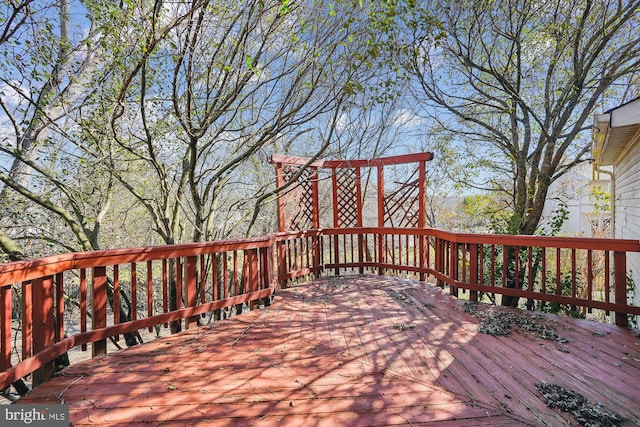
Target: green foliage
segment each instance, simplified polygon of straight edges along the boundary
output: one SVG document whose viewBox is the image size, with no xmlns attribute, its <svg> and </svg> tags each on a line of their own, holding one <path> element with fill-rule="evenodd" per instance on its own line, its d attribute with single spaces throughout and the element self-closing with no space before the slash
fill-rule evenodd
<svg viewBox="0 0 640 427">
<path fill-rule="evenodd" d="M 593 203 L 594 208 L 596 212 L 610 212 L 611 210 L 610 195 L 609 191 L 604 190 L 599 186 L 593 186 L 591 192 L 590 197 Z"/>
<path fill-rule="evenodd" d="M 577 318 L 585 318 L 583 311 L 572 305 L 550 302 L 538 301 L 536 304 L 536 310 L 549 313 L 560 314 L 570 317 Z M 560 288 L 560 295 L 567 296 L 572 296 L 573 279 L 571 271 L 566 271 L 561 274 L 561 279 L 559 284 Z M 545 291 L 548 294 L 556 294 L 557 292 L 556 277 L 555 273 L 547 272 L 546 286 Z M 580 272 L 575 272 L 575 278 L 577 284 L 581 281 Z"/>
<path fill-rule="evenodd" d="M 554 236 L 558 235 L 562 228 L 562 227 L 568 218 L 569 212 L 566 203 L 560 202 L 557 207 L 552 216 L 551 221 L 551 226 L 550 235 Z"/>
</svg>

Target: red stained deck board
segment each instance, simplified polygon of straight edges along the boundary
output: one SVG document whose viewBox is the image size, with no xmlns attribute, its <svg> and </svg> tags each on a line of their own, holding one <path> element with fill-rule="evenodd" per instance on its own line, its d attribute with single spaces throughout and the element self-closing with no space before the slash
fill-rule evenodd
<svg viewBox="0 0 640 427">
<path fill-rule="evenodd" d="M 478 319 L 462 311 L 462 303 L 430 284 L 375 276 L 353 276 L 318 280 L 280 291 L 272 306 L 72 366 L 33 391 L 23 402 L 68 402 L 74 425 L 312 425 L 416 425 L 422 423 L 439 426 L 522 425 L 578 425 L 571 417 L 546 406 L 534 386 L 537 381 L 553 381 L 582 393 L 624 416 L 631 424 L 640 418 L 640 356 L 640 339 L 632 333 L 613 326 L 543 315 L 569 343 L 553 343 L 515 332 L 505 337 L 493 337 L 477 333 Z"/>
</svg>

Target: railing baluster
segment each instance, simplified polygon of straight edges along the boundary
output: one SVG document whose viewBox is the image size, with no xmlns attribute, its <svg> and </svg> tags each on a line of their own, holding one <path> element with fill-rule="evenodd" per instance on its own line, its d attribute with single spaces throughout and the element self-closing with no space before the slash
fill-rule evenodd
<svg viewBox="0 0 640 427">
<path fill-rule="evenodd" d="M 503 245 L 503 256 L 502 277 L 502 284 L 503 288 L 507 288 L 508 286 L 508 262 L 509 264 L 508 256 L 508 252 L 509 248 L 507 246 Z"/>
<path fill-rule="evenodd" d="M 161 277 L 162 285 L 162 307 L 163 313 L 168 313 L 169 309 L 169 303 L 168 280 L 168 263 L 167 259 L 162 259 L 162 279 Z M 166 321 L 163 326 L 168 329 L 169 325 Z"/>
<path fill-rule="evenodd" d="M 546 256 L 547 250 L 546 246 L 545 248 L 542 248 L 542 256 L 541 265 L 542 263 L 541 272 L 541 292 L 542 294 L 546 294 L 547 272 L 547 264 L 546 262 L 547 258 Z"/>
<path fill-rule="evenodd" d="M 490 273 L 491 275 L 491 279 L 490 283 L 492 287 L 497 285 L 496 280 L 496 257 L 495 244 L 491 244 L 491 269 Z"/>
<path fill-rule="evenodd" d="M 479 258 L 478 263 L 478 273 L 479 277 L 477 283 L 482 284 L 484 284 L 484 247 L 481 243 L 477 248 Z"/>
<path fill-rule="evenodd" d="M 250 249 L 246 251 L 248 258 L 248 279 L 247 292 L 254 292 L 258 291 L 259 287 L 258 255 L 257 249 Z M 252 300 L 249 305 L 250 309 L 253 310 L 259 307 L 259 300 Z"/>
<path fill-rule="evenodd" d="M 212 287 L 212 301 L 217 301 L 219 298 L 219 292 L 218 290 L 219 284 L 217 276 L 218 270 L 217 264 L 218 254 L 212 254 L 211 259 L 211 265 Z"/>
<path fill-rule="evenodd" d="M 119 324 L 121 320 L 120 317 L 120 293 L 119 270 L 119 265 L 117 264 L 113 266 L 113 284 L 114 290 L 113 303 L 113 307 L 114 325 Z"/>
<path fill-rule="evenodd" d="M 188 256 L 186 259 L 186 307 L 195 307 L 197 304 L 197 256 Z M 188 329 L 194 327 L 197 323 L 197 316 L 193 316 L 186 319 L 186 328 Z"/>
<path fill-rule="evenodd" d="M 183 294 L 183 280 L 184 276 L 183 267 L 183 262 L 182 258 L 176 258 L 176 291 L 177 309 L 181 309 L 183 305 L 182 306 Z"/>
<path fill-rule="evenodd" d="M 604 280 L 605 302 L 610 303 L 610 292 L 611 294 L 610 281 L 611 273 L 610 266 L 610 262 L 611 256 L 609 251 L 604 251 L 604 256 L 605 265 Z M 608 315 L 611 313 L 607 310 L 606 314 Z"/>
<path fill-rule="evenodd" d="M 470 283 L 477 284 L 478 282 L 478 266 L 479 262 L 478 258 L 478 254 L 483 252 L 479 251 L 479 245 L 472 244 L 470 248 L 470 254 L 469 260 L 470 264 L 469 275 L 470 275 L 469 280 Z M 471 301 L 478 302 L 478 290 L 471 290 L 469 296 Z"/>
<path fill-rule="evenodd" d="M 130 285 L 131 303 L 131 307 L 130 320 L 137 320 L 137 309 L 138 305 L 137 296 L 137 266 L 135 262 L 130 263 Z"/>
<path fill-rule="evenodd" d="M 228 255 L 227 252 L 223 252 L 222 254 L 223 270 L 223 298 L 225 299 L 229 297 L 229 289 L 230 285 L 229 282 L 228 259 L 227 260 Z"/>
<path fill-rule="evenodd" d="M 561 252 L 560 248 L 556 248 L 556 293 L 557 295 L 561 295 L 561 287 L 562 283 L 561 270 Z"/>
<path fill-rule="evenodd" d="M 205 255 L 199 255 L 199 279 L 200 299 L 200 303 L 203 304 L 206 302 L 206 262 Z"/>
<path fill-rule="evenodd" d="M 64 311 L 65 307 L 64 296 L 64 282 L 63 273 L 59 273 L 55 275 L 56 308 L 55 322 L 56 324 L 56 334 L 55 338 L 56 342 L 57 342 L 64 338 L 65 334 L 64 325 Z"/>
<path fill-rule="evenodd" d="M 238 255 L 237 250 L 234 250 L 232 255 L 233 259 L 233 291 L 232 295 L 236 297 L 239 293 L 239 281 L 238 260 Z"/>
<path fill-rule="evenodd" d="M 12 286 L 10 285 L 0 287 L 0 309 L 3 311 L 0 314 L 0 370 L 4 371 L 11 367 L 12 326 Z"/>
<path fill-rule="evenodd" d="M 528 286 L 527 290 L 532 291 L 534 291 L 534 275 L 533 260 L 534 256 L 533 253 L 533 249 L 530 245 L 527 250 L 528 258 L 527 268 L 528 274 L 527 276 L 528 280 Z"/>
<path fill-rule="evenodd" d="M 147 282 L 146 280 L 147 286 L 147 317 L 152 317 L 154 312 L 153 299 L 153 270 L 152 261 L 148 260 L 147 263 Z M 151 332 L 153 331 L 153 327 L 149 325 L 148 331 Z"/>
<path fill-rule="evenodd" d="M 82 333 L 87 331 L 87 299 L 86 276 L 86 271 L 84 268 L 80 270 L 80 326 L 80 332 Z M 82 347 L 82 351 L 87 351 L 87 345 L 83 343 Z"/>
<path fill-rule="evenodd" d="M 589 301 L 593 301 L 593 252 L 590 248 L 587 251 L 587 298 Z M 587 307 L 587 312 L 590 313 L 592 312 L 591 307 Z"/>
<path fill-rule="evenodd" d="M 520 247 L 515 245 L 514 250 L 514 288 L 516 289 L 520 289 Z"/>
<path fill-rule="evenodd" d="M 571 296 L 575 298 L 577 294 L 576 275 L 576 249 L 572 247 L 571 254 Z"/>
<path fill-rule="evenodd" d="M 454 242 L 455 243 L 451 243 L 450 256 L 451 256 L 450 263 L 450 269 L 451 267 L 450 274 L 451 278 L 455 284 L 450 284 L 450 295 L 457 297 L 458 293 L 457 280 L 458 282 L 459 254 L 458 243 Z"/>
<path fill-rule="evenodd" d="M 106 308 L 107 304 L 107 291 L 106 268 L 105 266 L 93 267 L 92 274 L 92 330 L 104 328 L 107 326 L 107 312 Z M 92 358 L 106 353 L 107 348 L 106 339 L 96 340 L 92 345 Z"/>
<path fill-rule="evenodd" d="M 28 281 L 22 283 L 22 339 L 22 357 L 25 359 L 33 355 L 33 350 L 32 346 L 33 340 L 33 317 L 32 282 Z"/>
</svg>

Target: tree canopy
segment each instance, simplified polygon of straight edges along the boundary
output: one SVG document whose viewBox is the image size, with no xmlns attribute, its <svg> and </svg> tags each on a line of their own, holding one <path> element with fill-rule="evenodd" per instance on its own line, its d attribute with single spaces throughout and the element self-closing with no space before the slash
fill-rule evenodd
<svg viewBox="0 0 640 427">
<path fill-rule="evenodd" d="M 529 1 L 525 0 L 440 2 L 430 1 L 431 9 L 441 25 L 440 37 L 418 28 L 410 29 L 411 37 L 405 63 L 416 80 L 416 98 L 421 100 L 430 119 L 437 124 L 436 129 L 456 141 L 457 150 L 465 150 L 468 168 L 478 171 L 477 180 L 469 183 L 477 188 L 500 193 L 510 208 L 510 215 L 501 230 L 508 233 L 533 234 L 538 228 L 550 185 L 578 163 L 589 160 L 591 117 L 594 112 L 623 101 L 631 81 L 637 77 L 640 61 L 640 1 Z"/>
</svg>

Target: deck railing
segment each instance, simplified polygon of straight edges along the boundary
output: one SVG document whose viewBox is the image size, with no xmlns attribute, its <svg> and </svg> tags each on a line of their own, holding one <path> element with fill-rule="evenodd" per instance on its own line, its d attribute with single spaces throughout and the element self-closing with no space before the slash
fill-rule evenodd
<svg viewBox="0 0 640 427">
<path fill-rule="evenodd" d="M 236 312 L 268 303 L 278 284 L 283 286 L 304 276 L 333 275 L 368 272 L 383 275 L 411 274 L 422 281 L 431 278 L 457 296 L 461 290 L 472 300 L 489 297 L 523 298 L 529 308 L 538 308 L 547 303 L 573 310 L 614 312 L 617 325 L 626 326 L 627 314 L 640 315 L 640 308 L 627 302 L 627 254 L 640 252 L 640 241 L 627 240 L 464 234 L 433 229 L 356 228 L 351 229 L 328 229 L 281 233 L 258 238 L 146 248 L 77 253 L 0 265 L 0 390 L 32 372 L 34 386 L 54 374 L 54 360 L 73 347 L 92 345 L 92 357 L 106 353 L 107 340 L 143 329 L 174 322 L 188 329 L 198 323 L 199 315 L 231 307 Z M 19 353 L 20 362 L 12 366 L 11 356 Z"/>
<path fill-rule="evenodd" d="M 615 324 L 627 327 L 627 314 L 640 315 L 640 308 L 627 301 L 627 254 L 640 252 L 640 241 L 634 240 L 457 233 L 428 228 L 419 229 L 379 228 L 357 228 L 353 229 L 328 229 L 279 235 L 279 276 L 281 280 L 321 271 L 327 274 L 339 274 L 343 271 L 362 273 L 366 271 L 383 274 L 413 273 L 422 280 L 431 275 L 441 287 L 448 286 L 452 295 L 458 296 L 460 291 L 469 292 L 468 298 L 474 302 L 483 294 L 491 300 L 497 295 L 516 301 L 524 297 L 529 308 L 543 308 L 569 312 L 575 315 L 590 313 L 594 309 L 615 313 Z"/>
</svg>

